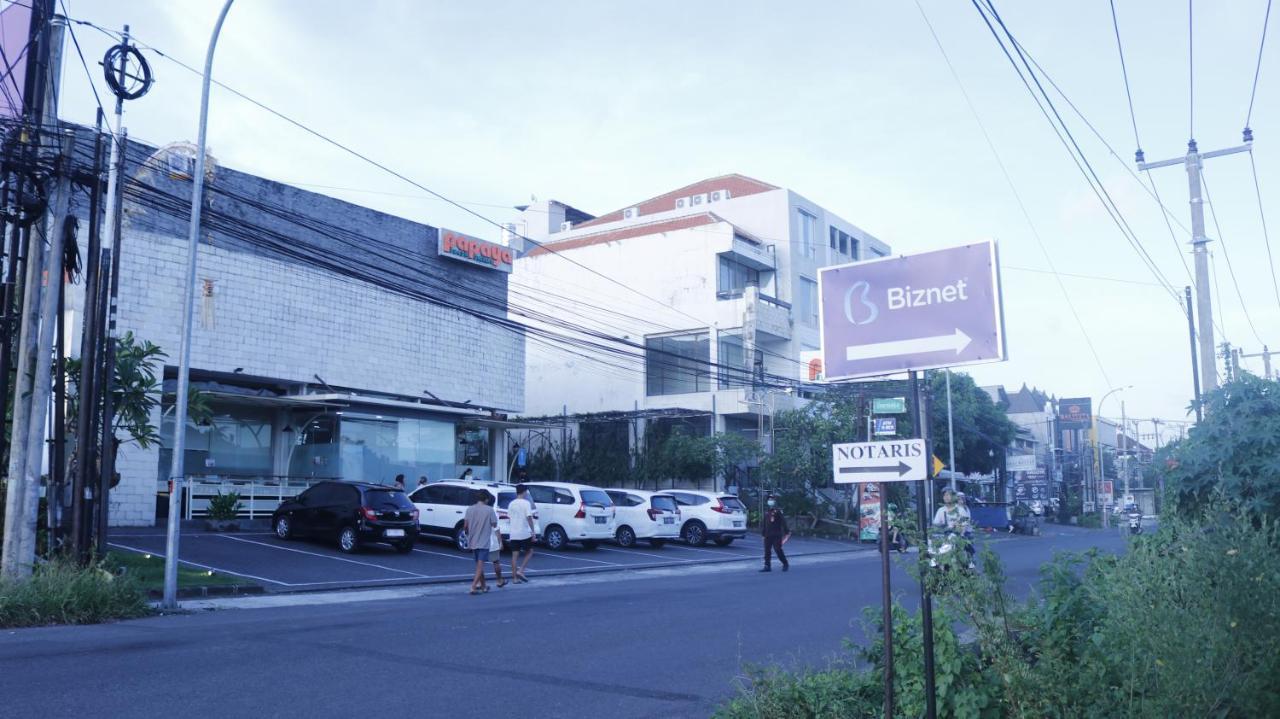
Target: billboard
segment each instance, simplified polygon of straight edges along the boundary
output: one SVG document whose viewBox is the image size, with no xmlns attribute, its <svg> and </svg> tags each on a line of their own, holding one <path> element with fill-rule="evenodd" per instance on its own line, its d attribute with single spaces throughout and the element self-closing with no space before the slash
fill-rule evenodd
<svg viewBox="0 0 1280 719">
<path fill-rule="evenodd" d="M 486 241 L 441 227 L 438 231 L 438 255 L 481 267 L 509 273 L 513 271 L 513 253 L 511 248 L 499 244 Z"/>
<path fill-rule="evenodd" d="M 24 107 L 23 91 L 25 86 L 31 17 L 31 8 L 29 3 L 15 3 L 0 11 L 0 73 L 0 117 L 17 118 L 22 115 Z"/>
<path fill-rule="evenodd" d="M 996 243 L 987 241 L 912 255 L 885 258 L 824 268 L 819 271 L 819 313 L 823 363 L 827 380 L 854 379 L 914 370 L 1002 361 L 1006 356 Z"/>
<path fill-rule="evenodd" d="M 1058 400 L 1058 417 L 1059 429 L 1066 430 L 1089 429 L 1092 425 L 1091 398 L 1073 398 Z"/>
</svg>

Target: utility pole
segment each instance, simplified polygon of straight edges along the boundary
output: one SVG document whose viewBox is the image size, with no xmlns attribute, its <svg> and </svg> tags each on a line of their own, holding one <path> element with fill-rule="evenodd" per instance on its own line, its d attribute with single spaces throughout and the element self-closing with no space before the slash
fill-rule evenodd
<svg viewBox="0 0 1280 719">
<path fill-rule="evenodd" d="M 1216 358 L 1213 331 L 1214 326 L 1210 290 L 1210 277 L 1207 246 L 1209 240 L 1205 234 L 1204 212 L 1202 194 L 1201 170 L 1204 159 L 1251 151 L 1253 137 L 1251 131 L 1246 127 L 1243 138 L 1244 145 L 1201 153 L 1194 138 L 1189 140 L 1185 157 L 1146 163 L 1141 149 L 1136 152 L 1135 158 L 1138 169 L 1144 171 L 1180 164 L 1184 165 L 1188 174 L 1189 196 L 1192 224 L 1192 239 L 1195 268 L 1196 290 L 1200 331 L 1199 348 L 1201 374 L 1205 391 L 1212 392 L 1217 388 Z"/>
<path fill-rule="evenodd" d="M 1194 403 L 1197 421 L 1202 421 L 1201 394 L 1201 388 L 1197 360 L 1197 346 L 1195 322 L 1192 307 L 1192 294 L 1190 285 L 1183 288 L 1184 289 L 1190 340 L 1191 358 L 1191 364 L 1194 392 Z"/>
<path fill-rule="evenodd" d="M 1126 500 L 1130 493 L 1130 465 L 1128 460 L 1129 456 L 1127 450 L 1129 450 L 1127 419 L 1125 407 L 1125 403 L 1122 399 L 1121 404 L 1121 430 L 1120 441 L 1123 445 L 1121 450 L 1122 470 L 1124 473 L 1124 495 Z"/>
<path fill-rule="evenodd" d="M 1264 345 L 1261 353 L 1245 354 L 1239 354 L 1239 357 L 1243 358 L 1262 357 L 1264 368 L 1264 377 L 1269 380 L 1275 378 L 1272 372 L 1271 363 L 1271 355 L 1280 353 L 1271 353 L 1266 345 Z"/>
<path fill-rule="evenodd" d="M 949 485 L 952 492 L 956 492 L 955 467 L 955 458 L 952 405 L 951 374 L 950 369 L 946 368 L 945 372 L 947 404 L 947 416 L 949 460 L 948 468 L 950 473 L 950 481 Z"/>
</svg>

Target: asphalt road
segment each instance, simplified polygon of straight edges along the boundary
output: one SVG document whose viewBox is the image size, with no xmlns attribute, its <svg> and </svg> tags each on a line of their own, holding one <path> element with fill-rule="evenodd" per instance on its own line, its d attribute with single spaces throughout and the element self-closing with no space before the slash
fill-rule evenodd
<svg viewBox="0 0 1280 719">
<path fill-rule="evenodd" d="M 761 574 L 745 563 L 675 567 L 586 576 L 546 577 L 472 598 L 456 585 L 396 589 L 407 596 L 387 600 L 208 612 L 152 618 L 109 625 L 18 630 L 0 633 L 0 692 L 9 715 L 142 717 L 225 716 L 600 717 L 705 717 L 731 692 L 744 664 L 818 665 L 839 651 L 844 637 L 860 637 L 862 608 L 879 604 L 880 583 L 875 553 L 864 552 L 797 558 L 790 573 Z M 1001 539 L 991 545 L 1005 560 L 1012 590 L 1025 592 L 1054 550 L 1121 549 L 1125 541 L 1120 533 L 1048 527 L 1042 537 Z M 896 569 L 894 590 L 915 606 L 912 584 Z M 271 599 L 278 601 L 316 601 L 304 596 Z"/>
</svg>

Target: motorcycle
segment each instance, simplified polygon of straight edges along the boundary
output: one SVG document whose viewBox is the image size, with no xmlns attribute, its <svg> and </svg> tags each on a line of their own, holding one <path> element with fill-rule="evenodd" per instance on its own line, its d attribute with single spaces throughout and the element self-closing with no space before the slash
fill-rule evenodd
<svg viewBox="0 0 1280 719">
<path fill-rule="evenodd" d="M 1131 535 L 1137 535 L 1142 533 L 1142 513 L 1135 511 L 1129 513 L 1128 518 L 1129 531 Z"/>
<path fill-rule="evenodd" d="M 931 534 L 928 541 L 927 552 L 930 569 L 936 569 L 941 566 L 946 571 L 952 566 L 958 566 L 964 570 L 972 570 L 976 568 L 973 561 L 974 549 L 972 543 L 966 540 L 963 545 L 965 557 L 960 557 L 954 553 L 962 546 L 961 540 L 965 539 L 961 533 L 954 530 L 948 530 L 944 532 Z"/>
</svg>

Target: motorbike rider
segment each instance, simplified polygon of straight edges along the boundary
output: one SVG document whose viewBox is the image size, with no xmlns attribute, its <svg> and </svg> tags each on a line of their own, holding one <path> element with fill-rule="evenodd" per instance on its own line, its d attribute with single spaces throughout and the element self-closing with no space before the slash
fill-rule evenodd
<svg viewBox="0 0 1280 719">
<path fill-rule="evenodd" d="M 933 526 L 944 529 L 946 533 L 960 535 L 968 539 L 971 535 L 971 516 L 969 510 L 962 500 L 962 494 L 946 489 L 943 494 L 943 505 L 936 511 L 932 522 Z M 966 551 L 970 556 L 970 566 L 972 567 L 973 548 L 971 543 L 966 543 Z"/>
</svg>

